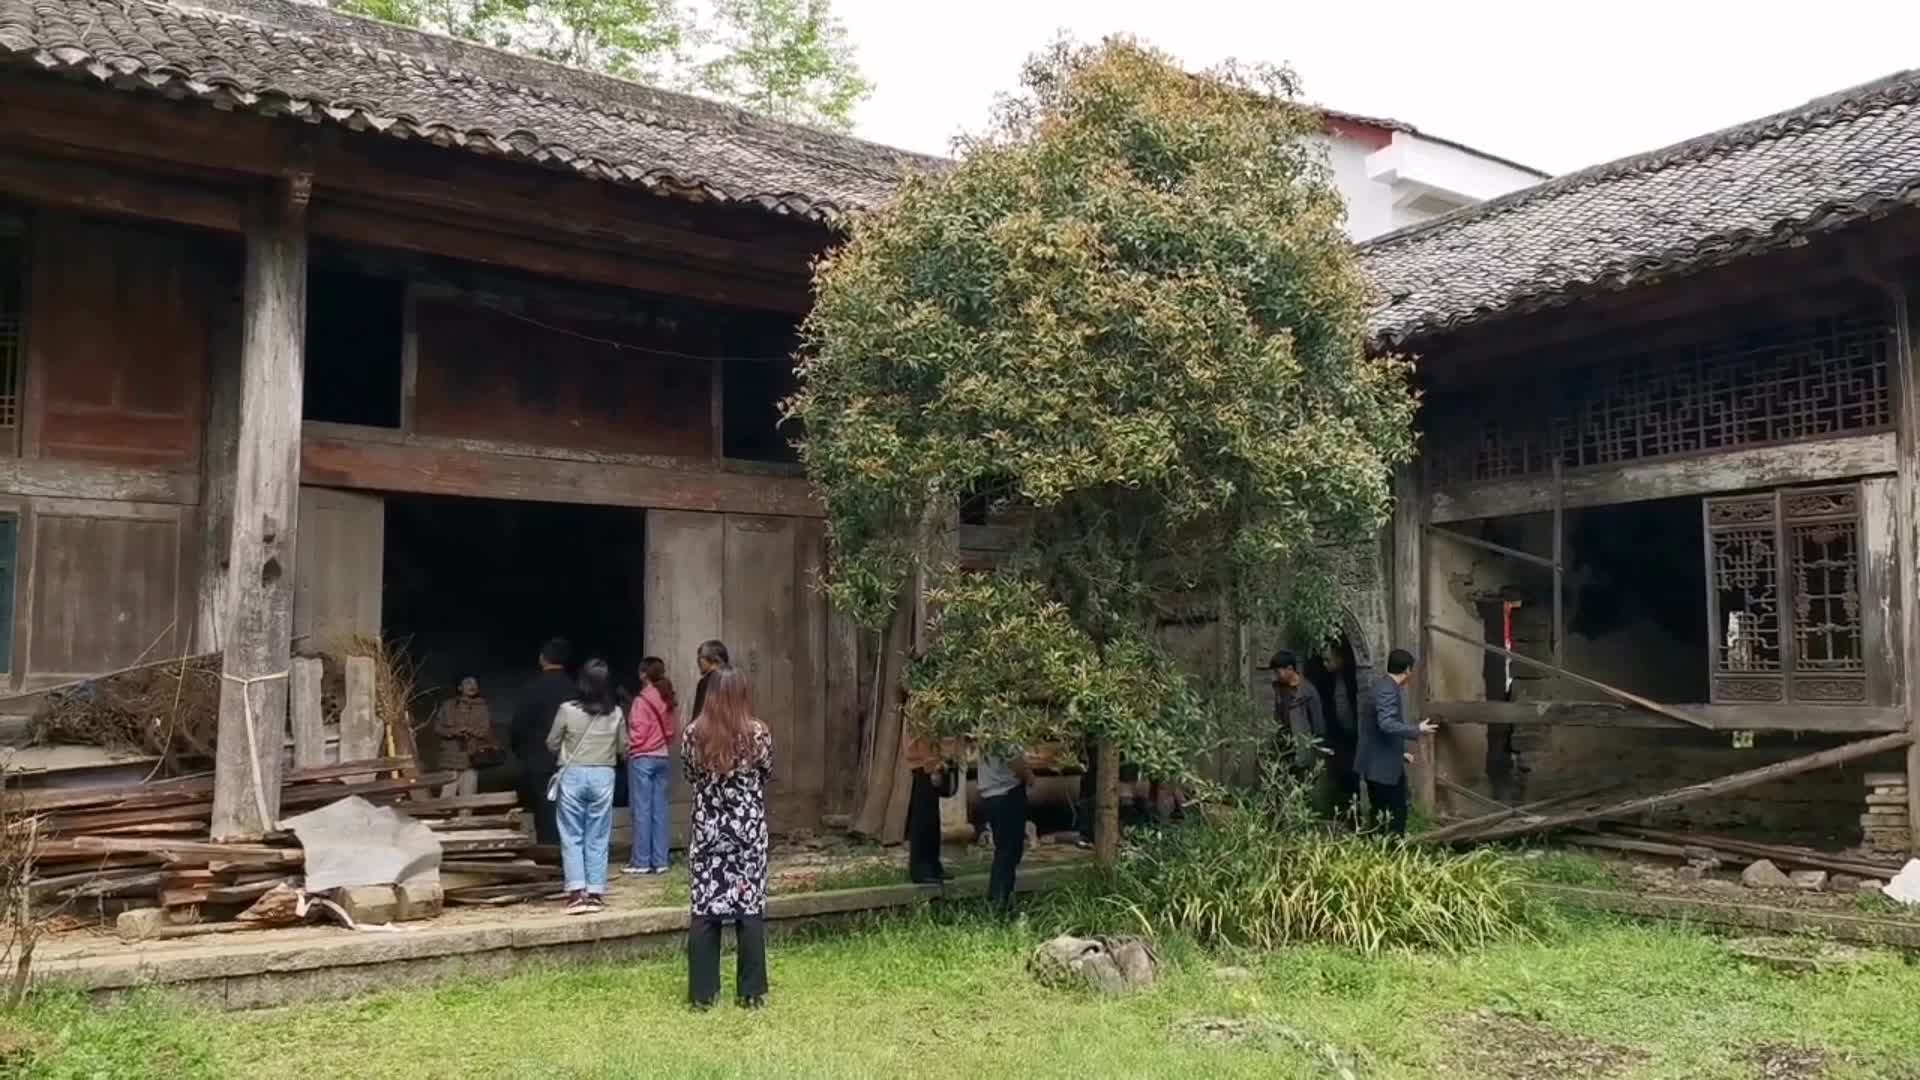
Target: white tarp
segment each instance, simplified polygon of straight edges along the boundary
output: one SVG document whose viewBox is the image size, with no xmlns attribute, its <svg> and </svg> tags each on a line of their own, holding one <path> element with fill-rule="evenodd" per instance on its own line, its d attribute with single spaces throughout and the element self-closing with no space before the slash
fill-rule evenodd
<svg viewBox="0 0 1920 1080">
<path fill-rule="evenodd" d="M 442 850 L 438 837 L 426 825 L 389 807 L 375 806 L 359 796 L 349 796 L 314 811 L 283 820 L 281 825 L 295 833 L 304 851 L 305 892 L 320 893 L 339 887 L 397 884 L 420 881 L 438 881 Z"/>
<path fill-rule="evenodd" d="M 1920 859 L 1910 859 L 1896 876 L 1882 887 L 1882 892 L 1892 899 L 1911 905 L 1920 905 Z"/>
</svg>

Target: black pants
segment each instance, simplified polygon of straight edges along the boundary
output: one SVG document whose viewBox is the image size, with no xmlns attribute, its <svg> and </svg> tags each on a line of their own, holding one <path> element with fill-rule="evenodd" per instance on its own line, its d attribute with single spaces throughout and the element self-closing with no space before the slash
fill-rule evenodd
<svg viewBox="0 0 1920 1080">
<path fill-rule="evenodd" d="M 737 950 L 736 998 L 743 1003 L 756 1003 L 768 994 L 768 982 L 764 915 L 733 918 L 694 916 L 690 924 L 688 942 L 689 982 L 689 1002 L 697 1006 L 711 1006 L 717 1001 L 720 991 L 720 968 L 722 927 L 728 921 L 735 921 Z"/>
<path fill-rule="evenodd" d="M 992 832 L 994 848 L 987 896 L 990 906 L 1003 913 L 1011 914 L 1013 910 L 1017 869 L 1024 853 L 1028 797 L 1024 786 L 1015 786 L 1011 791 L 983 800 L 986 820 Z"/>
<path fill-rule="evenodd" d="M 1366 784 L 1372 814 L 1376 816 L 1383 811 L 1389 812 L 1391 834 L 1397 836 L 1405 836 L 1408 814 L 1408 787 L 1404 777 L 1399 783 L 1385 784 L 1368 780 Z"/>
<path fill-rule="evenodd" d="M 940 815 L 940 793 L 927 773 L 915 768 L 911 774 L 911 785 L 906 828 L 906 837 L 909 849 L 909 878 L 916 883 L 939 883 L 942 878 L 941 850 L 942 830 Z"/>
<path fill-rule="evenodd" d="M 534 818 L 535 830 L 535 842 L 541 844 L 559 844 L 557 821 L 557 803 L 547 798 L 546 791 L 552 772 L 536 772 L 528 776 L 523 776 L 519 794 L 519 800 L 523 809 Z"/>
</svg>

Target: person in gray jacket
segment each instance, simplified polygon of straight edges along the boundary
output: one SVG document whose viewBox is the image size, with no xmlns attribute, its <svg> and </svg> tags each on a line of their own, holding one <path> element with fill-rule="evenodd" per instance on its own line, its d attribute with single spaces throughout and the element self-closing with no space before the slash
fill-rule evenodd
<svg viewBox="0 0 1920 1080">
<path fill-rule="evenodd" d="M 1432 720 L 1422 720 L 1416 725 L 1407 720 L 1402 691 L 1412 675 L 1415 664 L 1413 654 L 1403 649 L 1394 649 L 1388 657 L 1386 675 L 1378 679 L 1362 709 L 1357 740 L 1355 771 L 1365 783 L 1372 814 L 1389 813 L 1391 832 L 1396 836 L 1405 836 L 1408 812 L 1407 764 L 1411 756 L 1410 745 L 1422 735 L 1439 729 Z"/>
<path fill-rule="evenodd" d="M 581 667 L 577 697 L 558 706 L 545 746 L 556 754 L 559 771 L 548 796 L 558 801 L 558 827 L 565 886 L 570 896 L 567 913 L 578 914 L 604 907 L 617 763 L 627 750 L 625 715 L 616 701 L 608 663 L 596 658 Z"/>
</svg>

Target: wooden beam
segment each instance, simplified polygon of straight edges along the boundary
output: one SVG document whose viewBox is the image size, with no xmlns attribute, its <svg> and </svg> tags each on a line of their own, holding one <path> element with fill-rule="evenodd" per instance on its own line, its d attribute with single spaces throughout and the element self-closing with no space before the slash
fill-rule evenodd
<svg viewBox="0 0 1920 1080">
<path fill-rule="evenodd" d="M 1551 644 L 1552 661 L 1557 666 L 1564 666 L 1565 621 L 1564 616 L 1565 520 L 1565 491 L 1562 461 L 1557 453 L 1552 462 L 1551 479 L 1553 500 L 1551 526 L 1552 613 Z"/>
<path fill-rule="evenodd" d="M 695 299 L 728 306 L 803 315 L 811 305 L 810 283 L 801 278 L 778 282 L 759 280 L 744 274 L 706 271 L 687 266 L 645 261 L 627 253 L 567 245 L 490 230 L 482 220 L 455 225 L 324 200 L 313 209 L 313 230 L 316 235 L 377 248 L 402 250 L 565 279 Z"/>
<path fill-rule="evenodd" d="M 1870 917 L 1802 907 L 1781 907 L 1736 900 L 1709 899 L 1697 896 L 1659 895 L 1616 889 L 1593 889 L 1529 882 L 1523 888 L 1541 898 L 1594 911 L 1679 921 L 1696 927 L 1702 924 L 1763 930 L 1775 933 L 1795 935 L 1817 934 L 1821 937 L 1879 947 L 1894 946 L 1913 950 L 1920 949 L 1920 923 L 1906 917 Z"/>
<path fill-rule="evenodd" d="M 1894 514 L 1897 578 L 1903 585 L 1899 614 L 1900 640 L 1904 648 L 1902 669 L 1903 703 L 1914 740 L 1920 740 L 1920 600 L 1915 587 L 1920 581 L 1920 357 L 1916 352 L 1908 287 L 1903 283 L 1885 285 L 1892 311 L 1893 335 L 1891 365 L 1897 459 Z M 1920 858 L 1920 741 L 1909 744 L 1906 762 L 1910 855 Z"/>
<path fill-rule="evenodd" d="M 40 459 L 0 458 L 0 494 L 108 502 L 142 502 L 184 506 L 195 505 L 200 499 L 200 483 L 194 474 L 153 468 L 100 464 L 61 462 Z"/>
<path fill-rule="evenodd" d="M 1396 647 L 1411 650 L 1427 669 L 1416 675 L 1416 685 L 1405 694 L 1413 721 L 1423 718 L 1423 706 L 1432 677 L 1430 637 L 1423 632 L 1428 602 L 1427 552 L 1424 531 L 1429 522 L 1427 499 L 1421 480 L 1423 471 L 1418 461 L 1400 466 L 1394 473 L 1394 505 L 1391 523 L 1392 563 L 1392 640 L 1386 644 L 1389 652 Z M 1425 734 L 1415 742 L 1415 766 L 1406 777 L 1412 802 L 1431 813 L 1435 797 L 1433 737 Z M 1383 657 L 1380 670 L 1384 673 L 1386 662 Z"/>
<path fill-rule="evenodd" d="M 1592 688 L 1632 705 L 1696 727 L 1705 727 L 1703 723 L 1681 711 L 1603 682 L 1486 642 L 1477 640 L 1434 623 L 1428 623 L 1428 631 L 1468 644 Z"/>
<path fill-rule="evenodd" d="M 1689 833 L 1614 824 L 1608 827 L 1631 836 L 1683 847 L 1706 847 L 1718 852 L 1758 859 L 1765 858 L 1784 863 L 1886 880 L 1899 872 L 1901 866 L 1879 864 L 1863 859 L 1848 859 L 1811 849 L 1786 845 L 1765 844 L 1708 834 Z"/>
<path fill-rule="evenodd" d="M 238 460 L 238 437 L 242 374 L 241 355 L 243 328 L 241 300 L 223 283 L 218 289 L 209 315 L 207 420 L 202 443 L 200 486 L 204 496 L 197 509 L 199 530 L 193 647 L 196 653 L 221 652 L 227 599 L 234 490 Z"/>
<path fill-rule="evenodd" d="M 291 662 L 290 703 L 290 724 L 293 746 L 293 764 L 296 770 L 323 765 L 325 740 L 322 709 L 322 661 L 317 657 L 295 657 Z"/>
<path fill-rule="evenodd" d="M 114 170 L 78 162 L 0 153 L 0 194 L 28 203 L 88 214 L 152 219 L 233 233 L 242 231 L 246 202 L 238 192 Z"/>
<path fill-rule="evenodd" d="M 442 441 L 415 437 L 390 439 L 311 434 L 302 443 L 302 481 L 307 484 L 363 490 L 528 501 L 820 518 L 824 514 L 804 476 L 760 475 L 706 467 L 682 468 L 554 456 L 536 456 L 455 448 Z"/>
<path fill-rule="evenodd" d="M 221 637 L 223 661 L 211 836 L 220 841 L 262 835 L 277 824 L 288 695 L 306 304 L 307 240 L 302 204 L 293 185 L 257 200 L 246 234 L 240 402 L 225 624 Z"/>
<path fill-rule="evenodd" d="M 1523 814 L 1531 813 L 1587 798 L 1597 794 L 1606 788 L 1587 788 L 1568 794 L 1524 804 L 1516 807 L 1504 804 L 1457 785 L 1449 785 L 1451 789 L 1469 793 L 1475 798 L 1496 808 L 1485 814 L 1453 823 L 1417 835 L 1416 841 L 1422 843 L 1437 843 L 1473 838 L 1479 830 Z"/>
<path fill-rule="evenodd" d="M 1436 525 L 1429 524 L 1424 528 L 1427 534 L 1446 538 L 1452 541 L 1501 555 L 1550 570 L 1558 570 L 1558 563 L 1554 560 Z"/>
<path fill-rule="evenodd" d="M 1623 817 L 1656 809 L 1669 808 L 1762 785 L 1785 778 L 1909 746 L 1915 737 L 1908 730 L 1879 736 L 1651 795 L 1631 798 L 1602 806 L 1548 816 L 1530 816 L 1477 833 L 1472 839 L 1483 842 L 1556 829 L 1598 819 Z"/>
<path fill-rule="evenodd" d="M 1906 730 L 1906 710 L 1899 706 L 1733 705 L 1669 704 L 1665 708 L 1694 718 L 1691 724 L 1612 701 L 1532 701 L 1518 702 L 1450 701 L 1429 703 L 1429 714 L 1444 722 L 1454 724 L 1490 724 L 1667 729 L 1702 727 L 1717 731 L 1784 731 L 1863 734 Z"/>
<path fill-rule="evenodd" d="M 1896 460 L 1893 434 L 1884 432 L 1570 472 L 1563 476 L 1565 510 L 1592 507 L 1893 473 Z M 1442 523 L 1550 511 L 1554 504 L 1552 477 L 1545 475 L 1435 491 L 1432 520 Z"/>
</svg>

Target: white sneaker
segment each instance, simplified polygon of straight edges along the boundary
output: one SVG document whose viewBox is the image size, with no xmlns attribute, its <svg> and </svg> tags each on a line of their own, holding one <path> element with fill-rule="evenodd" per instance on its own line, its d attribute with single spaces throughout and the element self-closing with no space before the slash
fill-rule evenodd
<svg viewBox="0 0 1920 1080">
<path fill-rule="evenodd" d="M 582 893 L 571 897 L 564 910 L 564 914 L 571 915 L 584 914 L 595 909 L 594 905 L 586 894 Z"/>
<path fill-rule="evenodd" d="M 625 876 L 645 876 L 657 872 L 649 868 L 633 866 L 627 866 L 622 871 Z"/>
</svg>

